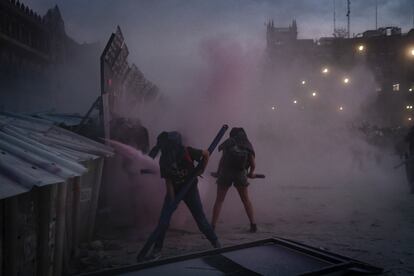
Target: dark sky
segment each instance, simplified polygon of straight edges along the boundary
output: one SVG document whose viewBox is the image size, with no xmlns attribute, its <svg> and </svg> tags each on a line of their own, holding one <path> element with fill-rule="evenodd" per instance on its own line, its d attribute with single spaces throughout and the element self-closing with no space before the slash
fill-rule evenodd
<svg viewBox="0 0 414 276">
<path fill-rule="evenodd" d="M 157 32 L 159 27 L 168 30 L 177 28 L 176 32 L 200 28 L 200 32 L 206 28 L 229 28 L 233 29 L 244 28 L 250 31 L 256 30 L 260 32 L 264 21 L 272 17 L 278 25 L 287 25 L 294 17 L 298 20 L 301 37 L 315 38 L 332 34 L 332 22 L 333 0 L 193 0 L 87 0 L 25 0 L 24 2 L 37 11 L 43 14 L 49 8 L 57 4 L 60 8 L 64 17 L 69 32 L 77 39 L 88 41 L 99 39 L 115 25 L 129 23 L 134 26 L 122 26 L 125 28 L 150 29 L 151 25 Z M 379 26 L 401 26 L 406 32 L 412 25 L 412 20 L 414 2 L 410 0 L 378 0 L 379 12 Z M 356 33 L 375 27 L 375 0 L 351 0 L 352 32 Z M 346 0 L 336 0 L 337 20 L 338 26 L 346 27 Z"/>
<path fill-rule="evenodd" d="M 183 59 L 197 52 L 195 45 L 201 40 L 206 37 L 225 34 L 236 37 L 241 41 L 248 41 L 249 43 L 264 44 L 265 32 L 264 22 L 273 18 L 275 25 L 286 26 L 295 18 L 298 23 L 300 38 L 315 38 L 332 35 L 333 0 L 172 0 L 22 0 L 40 14 L 44 14 L 48 8 L 58 5 L 65 21 L 67 32 L 79 42 L 90 42 L 99 41 L 104 43 L 118 24 L 122 27 L 128 44 L 132 50 L 131 58 L 146 71 L 155 77 L 155 66 L 162 66 L 163 62 L 174 59 Z M 406 33 L 412 25 L 413 0 L 378 0 L 379 10 L 379 26 L 401 26 Z M 351 0 L 351 33 L 358 33 L 375 27 L 375 0 Z M 346 27 L 346 0 L 336 0 L 337 26 Z"/>
</svg>

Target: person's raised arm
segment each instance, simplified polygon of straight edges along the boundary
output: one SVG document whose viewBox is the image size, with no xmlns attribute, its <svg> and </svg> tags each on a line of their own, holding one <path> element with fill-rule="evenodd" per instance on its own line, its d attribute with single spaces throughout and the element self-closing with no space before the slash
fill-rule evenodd
<svg viewBox="0 0 414 276">
<path fill-rule="evenodd" d="M 207 150 L 203 150 L 202 153 L 202 160 L 201 158 L 202 165 L 201 169 L 199 173 L 199 175 L 203 174 L 205 170 L 209 160 L 210 155 L 208 151 Z"/>
</svg>

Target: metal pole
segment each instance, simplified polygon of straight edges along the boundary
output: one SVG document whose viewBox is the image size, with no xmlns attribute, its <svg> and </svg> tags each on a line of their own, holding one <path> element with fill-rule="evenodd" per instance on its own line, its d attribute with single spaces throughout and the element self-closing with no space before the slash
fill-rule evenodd
<svg viewBox="0 0 414 276">
<path fill-rule="evenodd" d="M 377 31 L 378 27 L 378 0 L 376 0 L 375 7 L 375 28 Z"/>
<path fill-rule="evenodd" d="M 350 0 L 347 0 L 347 15 L 346 13 L 347 19 L 347 35 L 349 39 L 350 37 Z"/>
<path fill-rule="evenodd" d="M 173 201 L 171 202 L 169 207 L 161 214 L 159 223 L 155 229 L 149 237 L 141 250 L 138 254 L 137 259 L 139 261 L 143 259 L 156 241 L 162 232 L 164 227 L 167 225 L 168 226 L 169 221 L 173 213 L 176 209 L 181 201 L 192 187 L 193 185 L 197 185 L 197 172 L 201 169 L 202 163 L 200 162 L 195 169 L 190 172 L 186 181 L 184 185 L 176 195 Z M 217 134 L 213 141 L 210 145 L 208 149 L 209 154 L 212 154 L 227 130 L 229 125 L 223 125 L 219 132 Z"/>
<path fill-rule="evenodd" d="M 336 27 L 336 0 L 333 0 L 333 33 L 335 33 Z"/>
</svg>

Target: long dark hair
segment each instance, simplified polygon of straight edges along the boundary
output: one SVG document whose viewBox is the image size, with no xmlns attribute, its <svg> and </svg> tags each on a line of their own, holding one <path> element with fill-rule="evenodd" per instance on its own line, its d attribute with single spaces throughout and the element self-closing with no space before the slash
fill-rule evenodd
<svg viewBox="0 0 414 276">
<path fill-rule="evenodd" d="M 247 136 L 247 135 L 244 129 L 240 127 L 233 127 L 230 132 L 229 134 L 229 138 L 224 141 L 219 147 L 219 151 L 222 150 L 228 146 L 230 146 L 234 144 L 237 144 L 237 146 L 241 147 L 249 151 L 255 156 L 255 152 L 253 147 Z"/>
</svg>

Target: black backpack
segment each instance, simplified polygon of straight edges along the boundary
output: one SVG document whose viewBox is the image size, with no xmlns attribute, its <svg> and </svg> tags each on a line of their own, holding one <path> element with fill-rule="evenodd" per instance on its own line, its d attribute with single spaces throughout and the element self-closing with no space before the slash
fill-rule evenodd
<svg viewBox="0 0 414 276">
<path fill-rule="evenodd" d="M 226 149 L 225 150 L 223 155 L 224 161 L 224 166 L 227 168 L 240 171 L 247 169 L 249 165 L 250 151 L 236 144 L 234 144 Z"/>
</svg>

